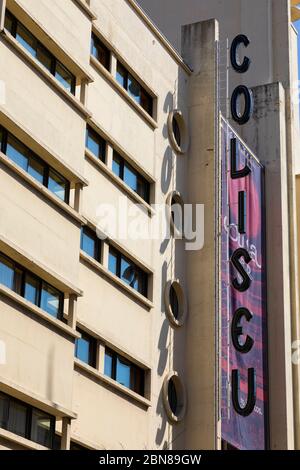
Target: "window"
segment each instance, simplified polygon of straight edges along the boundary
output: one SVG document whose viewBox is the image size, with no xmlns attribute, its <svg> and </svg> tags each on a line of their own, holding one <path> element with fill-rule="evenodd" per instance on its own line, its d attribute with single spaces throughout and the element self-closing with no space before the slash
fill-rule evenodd
<svg viewBox="0 0 300 470">
<path fill-rule="evenodd" d="M 106 153 L 106 141 L 88 126 L 87 128 L 86 135 L 86 147 L 98 158 L 104 162 L 105 161 Z"/>
<path fill-rule="evenodd" d="M 108 267 L 110 272 L 114 274 L 131 287 L 146 297 L 147 295 L 147 290 L 148 276 L 146 272 L 145 272 L 134 263 L 112 247 L 110 247 L 109 258 L 109 263 Z"/>
<path fill-rule="evenodd" d="M 123 158 L 116 152 L 114 151 L 113 157 L 112 170 L 117 176 L 121 179 L 135 192 L 147 202 L 149 203 L 150 197 L 150 185 L 148 181 L 142 176 Z"/>
<path fill-rule="evenodd" d="M 63 319 L 63 305 L 64 297 L 63 293 L 20 266 L 16 263 L 4 255 L 0 253 L 0 283 L 17 293 L 30 302 L 36 305 L 54 317 L 59 319 Z"/>
<path fill-rule="evenodd" d="M 93 258 L 99 262 L 100 262 L 101 256 L 101 240 L 98 238 L 96 233 L 92 230 L 87 227 L 83 227 L 81 233 L 81 248 L 85 253 Z"/>
<path fill-rule="evenodd" d="M 175 319 L 177 320 L 179 316 L 179 302 L 178 298 L 177 293 L 174 286 L 172 285 L 171 284 L 170 291 L 170 303 L 172 312 Z"/>
<path fill-rule="evenodd" d="M 84 332 L 77 330 L 81 334 L 81 338 L 76 339 L 75 352 L 75 356 L 83 362 L 95 368 L 96 366 L 96 358 L 97 340 Z"/>
<path fill-rule="evenodd" d="M 123 88 L 127 90 L 130 96 L 152 117 L 153 111 L 153 99 L 151 96 L 142 86 L 128 71 L 118 60 L 117 67 L 116 78 L 118 82 Z"/>
<path fill-rule="evenodd" d="M 94 33 L 92 33 L 91 44 L 91 53 L 108 71 L 110 67 L 110 51 Z"/>
<path fill-rule="evenodd" d="M 106 349 L 105 354 L 105 361 L 104 374 L 109 377 L 126 387 L 143 396 L 144 396 L 145 371 L 136 365 L 129 361 L 110 349 Z"/>
<path fill-rule="evenodd" d="M 37 181 L 45 186 L 62 201 L 69 203 L 70 185 L 69 181 L 52 168 L 38 156 L 34 154 L 31 150 L 5 129 L 1 127 L 1 151 L 11 160 L 29 174 Z"/>
<path fill-rule="evenodd" d="M 24 437 L 37 443 L 49 448 L 53 448 L 53 442 L 55 427 L 55 417 L 48 414 L 9 396 L 0 392 L 0 427 L 20 436 Z"/>
<path fill-rule="evenodd" d="M 37 38 L 8 11 L 6 11 L 5 20 L 5 27 L 20 44 L 34 57 L 62 84 L 62 86 L 75 95 L 76 78 L 60 61 L 41 44 Z"/>
</svg>

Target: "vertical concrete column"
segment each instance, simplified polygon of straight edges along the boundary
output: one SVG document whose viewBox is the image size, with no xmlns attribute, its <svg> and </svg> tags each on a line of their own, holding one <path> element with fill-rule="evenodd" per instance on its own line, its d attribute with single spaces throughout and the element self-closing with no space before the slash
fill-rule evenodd
<svg viewBox="0 0 300 470">
<path fill-rule="evenodd" d="M 111 58 L 110 71 L 111 73 L 114 78 L 116 77 L 117 65 L 117 58 L 115 54 L 113 53 L 111 54 Z"/>
<path fill-rule="evenodd" d="M 112 169 L 113 159 L 113 149 L 112 145 L 108 143 L 107 145 L 106 154 L 106 163 L 109 169 Z"/>
<path fill-rule="evenodd" d="M 97 370 L 101 373 L 104 373 L 105 355 L 105 344 L 100 341 L 99 341 L 98 345 L 97 356 L 96 366 Z"/>
<path fill-rule="evenodd" d="M 286 134 L 285 91 L 279 82 L 271 85 L 260 86 L 253 89 L 255 107 L 253 117 L 245 127 L 244 132 L 248 142 L 252 142 L 252 149 L 265 167 L 266 238 L 267 288 L 268 348 L 269 390 L 270 431 L 270 445 L 272 449 L 293 449 L 294 445 L 292 376 L 291 345 L 291 282 L 290 271 L 291 267 L 290 252 L 289 223 L 290 214 L 289 209 L 288 166 Z"/>
<path fill-rule="evenodd" d="M 71 422 L 70 418 L 64 417 L 62 420 L 62 427 L 61 446 L 61 450 L 70 450 L 71 432 Z"/>
<path fill-rule="evenodd" d="M 0 31 L 2 31 L 4 29 L 5 17 L 6 4 L 6 0 L 0 0 Z"/>
<path fill-rule="evenodd" d="M 85 106 L 87 105 L 88 91 L 88 86 L 89 84 L 87 79 L 85 78 L 81 80 L 80 93 L 80 102 Z"/>
<path fill-rule="evenodd" d="M 68 326 L 69 326 L 74 329 L 76 329 L 76 325 L 77 309 L 77 296 L 73 294 L 70 294 L 69 301 L 68 320 Z"/>
<path fill-rule="evenodd" d="M 185 61 L 193 70 L 189 87 L 189 102 L 190 144 L 188 159 L 188 172 L 189 190 L 188 203 L 197 204 L 204 204 L 205 218 L 205 242 L 203 250 L 187 252 L 187 282 L 189 311 L 186 327 L 187 340 L 185 353 L 186 387 L 188 394 L 188 406 L 185 421 L 185 449 L 214 449 L 217 445 L 217 418 L 216 409 L 218 405 L 217 394 L 218 382 L 217 378 L 216 329 L 217 305 L 215 287 L 218 281 L 216 276 L 216 221 L 217 189 L 215 184 L 218 161 L 216 142 L 216 118 L 217 62 L 216 58 L 219 30 L 217 21 L 210 20 L 183 26 L 182 31 L 182 54 Z"/>
<path fill-rule="evenodd" d="M 79 213 L 81 213 L 82 198 L 82 194 L 83 190 L 82 183 L 76 183 L 75 186 L 74 205 L 74 209 Z"/>
</svg>

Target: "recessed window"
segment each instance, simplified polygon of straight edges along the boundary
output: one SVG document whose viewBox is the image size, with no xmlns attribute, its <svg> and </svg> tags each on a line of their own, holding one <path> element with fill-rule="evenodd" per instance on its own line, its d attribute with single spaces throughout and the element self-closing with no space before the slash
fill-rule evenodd
<svg viewBox="0 0 300 470">
<path fill-rule="evenodd" d="M 37 443 L 48 448 L 52 448 L 53 444 L 55 428 L 55 417 L 2 393 L 0 393 L 0 427 L 8 431 Z"/>
<path fill-rule="evenodd" d="M 0 253 L 0 283 L 23 297 L 30 302 L 36 305 L 48 313 L 55 318 L 62 319 L 63 305 L 64 297 L 63 293 L 38 277 L 28 271 L 4 255 Z"/>
<path fill-rule="evenodd" d="M 77 331 L 81 334 L 81 338 L 76 338 L 75 352 L 75 356 L 83 362 L 95 368 L 96 366 L 96 356 L 97 340 L 91 336 L 80 330 Z"/>
<path fill-rule="evenodd" d="M 109 256 L 109 263 L 108 267 L 110 272 L 111 272 L 121 279 L 125 283 L 140 293 L 144 296 L 147 297 L 148 274 L 139 267 L 132 261 L 126 257 L 114 248 L 110 247 Z"/>
<path fill-rule="evenodd" d="M 119 84 L 125 89 L 126 89 L 130 96 L 151 116 L 153 115 L 153 98 L 142 86 L 130 73 L 118 60 L 117 67 L 116 78 Z"/>
<path fill-rule="evenodd" d="M 179 327 L 183 325 L 187 311 L 187 307 L 185 295 L 183 290 L 178 280 L 177 280 L 167 282 L 165 289 L 165 303 L 166 313 L 169 320 L 172 326 Z"/>
<path fill-rule="evenodd" d="M 125 182 L 125 184 L 131 188 L 135 192 L 143 199 L 148 203 L 150 199 L 150 185 L 148 181 L 142 176 L 122 157 L 114 150 L 113 157 L 112 170 L 114 173 L 116 175 Z"/>
<path fill-rule="evenodd" d="M 91 53 L 108 71 L 110 67 L 110 51 L 97 36 L 93 33 L 92 32 L 91 45 Z"/>
<path fill-rule="evenodd" d="M 88 126 L 87 125 L 86 138 L 86 147 L 98 158 L 104 162 L 105 162 L 106 152 L 106 141 L 90 127 Z"/>
<path fill-rule="evenodd" d="M 69 204 L 70 186 L 70 182 L 35 154 L 24 144 L 5 129 L 1 127 L 1 150 L 8 158 L 25 171 L 37 181 L 46 187 L 61 200 Z"/>
<path fill-rule="evenodd" d="M 66 89 L 75 96 L 76 79 L 74 75 L 49 51 L 45 48 L 35 36 L 13 15 L 7 10 L 5 17 L 5 27 L 19 43 L 49 71 L 62 85 Z"/>
<path fill-rule="evenodd" d="M 188 149 L 189 143 L 189 138 L 188 131 L 182 112 L 178 110 L 175 110 L 169 113 L 168 120 L 168 129 L 169 139 L 172 147 L 175 152 L 181 154 L 186 153 Z"/>
<path fill-rule="evenodd" d="M 185 390 L 183 385 L 177 373 L 176 372 L 172 372 L 165 378 L 163 386 L 163 400 L 166 411 L 169 419 L 173 422 L 178 422 L 182 420 L 184 416 L 186 407 L 186 401 Z"/>
<path fill-rule="evenodd" d="M 109 377 L 116 381 L 125 387 L 128 388 L 141 395 L 144 396 L 144 392 L 145 370 L 139 367 L 130 361 L 126 359 L 110 349 L 106 348 L 105 355 L 105 359 L 104 374 Z"/>
<path fill-rule="evenodd" d="M 169 193 L 167 200 L 167 205 L 169 206 L 169 210 L 167 214 L 169 221 L 171 230 L 174 237 L 181 240 L 184 236 L 184 203 L 182 197 L 180 193 L 176 191 L 173 191 Z"/>
<path fill-rule="evenodd" d="M 89 256 L 93 258 L 97 261 L 100 262 L 101 256 L 101 241 L 97 236 L 97 235 L 94 231 L 87 227 L 83 227 L 81 233 L 81 249 Z"/>
</svg>

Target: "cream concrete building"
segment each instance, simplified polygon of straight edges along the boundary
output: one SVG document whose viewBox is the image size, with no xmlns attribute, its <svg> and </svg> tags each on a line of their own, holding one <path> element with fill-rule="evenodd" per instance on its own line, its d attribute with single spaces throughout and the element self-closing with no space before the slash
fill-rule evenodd
<svg viewBox="0 0 300 470">
<path fill-rule="evenodd" d="M 291 22 L 291 6 L 289 0 L 263 1 L 232 1 L 229 9 L 221 1 L 199 2 L 208 8 L 183 15 L 185 2 L 165 1 L 162 11 L 154 0 L 140 2 L 153 18 L 153 23 L 134 0 L 0 0 L 0 134 L 1 138 L 0 175 L 0 436 L 0 449 L 221 449 L 219 398 L 218 286 L 218 184 L 218 110 L 225 105 L 218 100 L 223 72 L 219 54 L 227 37 L 231 39 L 243 29 L 250 36 L 257 32 L 251 54 L 257 68 L 244 84 L 252 87 L 257 105 L 252 122 L 237 131 L 266 166 L 267 194 L 269 330 L 270 408 L 270 448 L 299 448 L 299 427 L 298 366 L 291 367 L 291 341 L 299 338 L 295 174 L 297 147 L 297 115 L 291 99 L 292 85 L 296 78 L 296 34 Z M 177 240 L 170 207 L 174 203 L 205 204 L 204 249 L 187 252 L 184 240 Z M 115 237 L 108 222 L 103 223 L 105 213 L 114 209 L 121 222 L 138 218 L 140 231 L 156 220 L 165 204 L 172 231 L 170 239 L 158 236 L 134 239 L 119 232 Z M 183 30 L 181 48 L 177 28 L 187 23 Z M 236 4 L 242 4 L 238 15 Z"/>
</svg>

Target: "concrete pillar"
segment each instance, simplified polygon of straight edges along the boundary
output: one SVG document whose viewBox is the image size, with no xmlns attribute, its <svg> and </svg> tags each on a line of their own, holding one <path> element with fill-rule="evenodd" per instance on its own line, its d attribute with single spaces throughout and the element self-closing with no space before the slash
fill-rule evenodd
<svg viewBox="0 0 300 470">
<path fill-rule="evenodd" d="M 75 185 L 74 204 L 74 209 L 79 213 L 81 213 L 82 193 L 83 190 L 82 183 L 76 183 Z"/>
<path fill-rule="evenodd" d="M 80 93 L 80 102 L 85 106 L 87 105 L 88 87 L 89 84 L 87 78 L 86 80 L 85 78 L 81 80 Z"/>
<path fill-rule="evenodd" d="M 72 294 L 70 294 L 69 301 L 68 320 L 68 326 L 69 326 L 74 329 L 76 329 L 76 323 L 77 311 L 76 313 L 77 307 L 77 296 Z"/>
<path fill-rule="evenodd" d="M 113 148 L 111 144 L 107 144 L 106 157 L 106 164 L 110 170 L 111 168 L 112 170 L 113 160 Z"/>
<path fill-rule="evenodd" d="M 71 432 L 71 422 L 70 418 L 64 417 L 62 420 L 62 427 L 61 446 L 61 450 L 70 450 Z"/>
<path fill-rule="evenodd" d="M 190 146 L 188 157 L 188 175 L 189 187 L 188 204 L 205 204 L 205 242 L 203 250 L 187 252 L 187 279 L 189 312 L 186 327 L 186 388 L 188 392 L 188 406 L 185 421 L 185 449 L 215 449 L 217 445 L 217 409 L 218 405 L 217 394 L 218 385 L 217 372 L 217 352 L 216 329 L 217 307 L 215 287 L 218 282 L 216 270 L 216 218 L 217 190 L 215 185 L 217 168 L 216 129 L 216 107 L 217 75 L 216 46 L 219 35 L 218 23 L 215 19 L 185 26 L 182 29 L 182 54 L 184 59 L 192 68 L 193 74 L 190 78 L 189 100 Z"/>
<path fill-rule="evenodd" d="M 244 129 L 245 136 L 248 142 L 252 142 L 252 149 L 265 167 L 266 237 L 267 287 L 268 347 L 270 434 L 270 449 L 294 449 L 292 374 L 291 347 L 291 317 L 292 309 L 291 292 L 290 236 L 289 224 L 290 222 L 287 149 L 286 134 L 286 119 L 285 112 L 286 108 L 285 91 L 280 83 L 271 84 L 253 88 L 255 107 L 253 117 Z"/>
<path fill-rule="evenodd" d="M 0 0 L 0 31 L 2 31 L 4 29 L 5 17 L 6 4 L 6 0 Z"/>
</svg>

